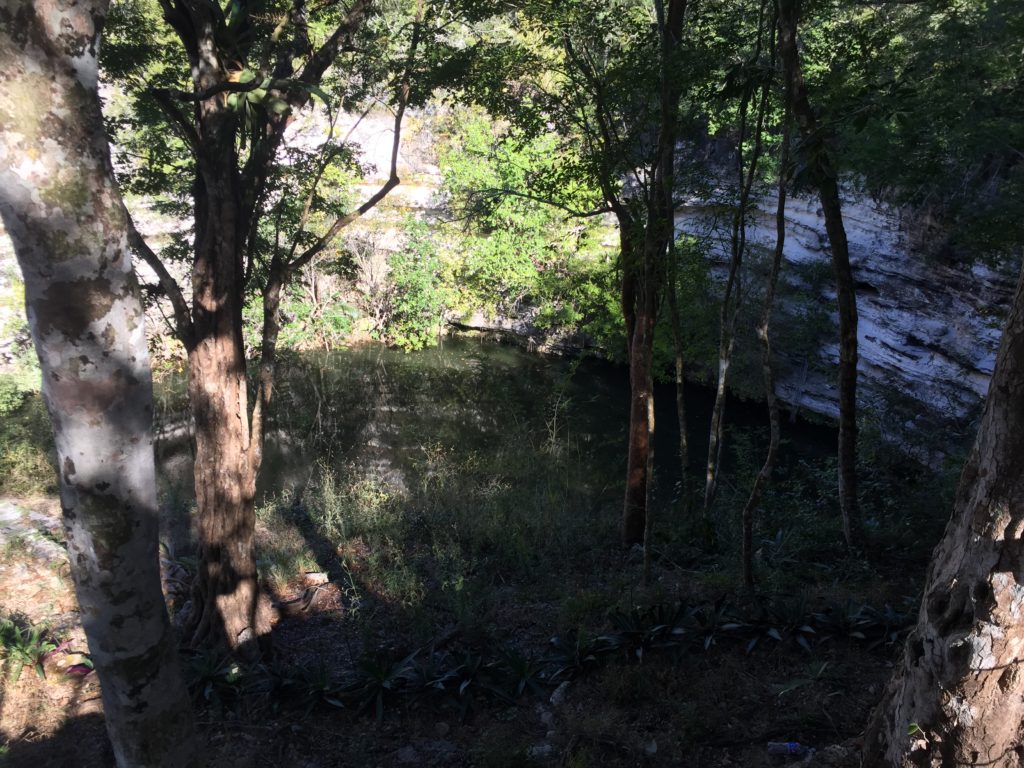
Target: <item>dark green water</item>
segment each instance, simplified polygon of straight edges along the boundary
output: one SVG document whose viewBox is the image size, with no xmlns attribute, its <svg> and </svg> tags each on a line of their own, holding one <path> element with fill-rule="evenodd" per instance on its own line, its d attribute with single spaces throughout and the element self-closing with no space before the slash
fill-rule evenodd
<svg viewBox="0 0 1024 768">
<path fill-rule="evenodd" d="M 515 347 L 456 338 L 431 349 L 409 354 L 373 345 L 299 356 L 282 366 L 269 426 L 259 494 L 263 497 L 303 487 L 318 466 L 357 466 L 399 488 L 409 481 L 411 467 L 421 466 L 428 451 L 484 452 L 517 439 L 525 452 L 552 445 L 573 451 L 606 495 L 619 497 L 624 476 L 629 382 L 625 368 L 595 359 L 574 360 L 531 354 Z M 158 460 L 167 483 L 183 498 L 191 497 L 191 458 L 184 428 L 181 396 L 168 398 L 157 421 L 170 436 L 158 441 Z M 656 504 L 670 504 L 679 478 L 674 388 L 667 384 L 657 387 Z M 703 466 L 712 393 L 694 386 L 687 390 L 693 466 Z M 800 423 L 786 427 L 799 451 L 819 455 L 832 445 L 831 431 Z M 735 402 L 729 405 L 729 420 L 739 428 L 763 427 L 766 419 L 762 406 Z"/>
</svg>

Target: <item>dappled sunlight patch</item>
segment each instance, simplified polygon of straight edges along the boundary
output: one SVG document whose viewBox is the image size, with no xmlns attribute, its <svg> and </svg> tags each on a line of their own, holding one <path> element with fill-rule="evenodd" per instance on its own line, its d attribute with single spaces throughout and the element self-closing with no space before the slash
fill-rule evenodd
<svg viewBox="0 0 1024 768">
<path fill-rule="evenodd" d="M 42 397 L 38 391 L 38 372 L 33 385 L 36 389 L 31 390 L 20 380 L 12 384 L 9 374 L 0 374 L 0 496 L 37 496 L 56 492 L 56 471 L 51 428 Z"/>
<path fill-rule="evenodd" d="M 315 554 L 310 549 L 307 539 L 302 535 L 291 508 L 274 502 L 260 506 L 257 512 L 256 541 L 258 556 L 257 565 L 262 581 L 275 592 L 300 583 L 304 574 L 321 570 Z"/>
<path fill-rule="evenodd" d="M 63 550 L 51 537 L 54 504 L 40 500 L 23 509 L 22 546 L 11 546 L 10 529 L 5 530 L 7 545 L 0 564 L 0 734 L 12 765 L 72 765 L 101 764 L 108 760 L 109 747 L 102 719 L 99 682 L 93 671 L 84 632 L 79 622 L 78 609 Z"/>
</svg>

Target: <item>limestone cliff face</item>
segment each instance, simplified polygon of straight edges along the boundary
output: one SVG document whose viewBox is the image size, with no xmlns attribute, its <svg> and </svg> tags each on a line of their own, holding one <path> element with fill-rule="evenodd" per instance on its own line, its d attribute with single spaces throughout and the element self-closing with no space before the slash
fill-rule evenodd
<svg viewBox="0 0 1024 768">
<path fill-rule="evenodd" d="M 892 209 L 863 198 L 845 199 L 843 211 L 857 285 L 860 387 L 859 399 L 863 406 L 881 407 L 895 392 L 917 401 L 924 412 L 961 418 L 971 413 L 984 398 L 993 368 L 1003 318 L 1016 282 L 1016 265 L 983 266 L 941 261 L 912 246 L 906 222 Z M 802 293 L 807 302 L 808 273 L 818 272 L 814 300 L 835 319 L 828 242 L 816 198 L 792 197 L 787 207 L 787 234 L 782 297 L 791 321 L 802 313 L 793 297 Z M 779 384 L 780 395 L 790 404 L 833 418 L 838 414 L 835 374 L 838 360 L 837 336 L 825 329 L 807 360 L 789 360 Z M 695 206 L 679 210 L 677 229 L 708 238 L 716 273 L 724 271 L 729 249 L 727 226 L 715 227 L 711 209 Z M 775 238 L 774 199 L 763 199 L 748 228 L 748 241 L 754 248 L 751 257 L 773 248 Z"/>
<path fill-rule="evenodd" d="M 973 412 L 986 394 L 1004 315 L 1016 281 L 1017 265 L 972 265 L 925 256 L 924 249 L 914 247 L 898 212 L 870 200 L 849 196 L 844 202 L 844 215 L 858 290 L 861 404 L 887 413 L 886 400 L 895 394 L 911 401 L 909 420 L 918 406 L 922 415 L 947 415 L 959 419 Z M 780 361 L 779 395 L 792 406 L 828 417 L 837 416 L 836 366 L 838 358 L 828 243 L 815 197 L 792 197 L 787 208 L 787 243 L 775 330 Z M 352 230 L 371 234 L 374 247 L 386 251 L 395 247 L 398 228 L 391 219 L 412 212 L 429 217 L 437 214 L 436 189 L 440 182 L 430 120 L 418 118 L 408 129 L 399 164 L 403 181 L 386 203 Z M 715 275 L 723 278 L 729 249 L 727 198 L 720 205 L 696 204 L 678 210 L 677 228 L 708 239 Z M 377 188 L 380 172 L 389 163 L 391 116 L 382 114 L 352 120 L 342 130 L 361 146 L 368 177 L 356 192 L 368 195 Z M 546 349 L 567 351 L 587 345 L 583 337 L 538 333 L 529 307 L 519 317 L 497 319 L 473 318 L 463 325 L 525 337 Z M 748 228 L 751 262 L 763 261 L 775 242 L 774 200 L 771 195 L 761 200 Z M 314 119 L 296 126 L 296 143 L 313 148 L 322 140 L 323 126 Z M 0 292 L 4 287 L 5 274 L 14 268 L 6 234 L 0 228 Z M 169 225 L 149 222 L 142 211 L 136 211 L 145 234 L 160 240 Z M 746 275 L 753 316 L 759 312 L 756 286 L 763 272 Z M 752 366 L 750 394 L 760 393 L 759 372 Z M 805 337 L 803 345 L 785 344 L 785 332 Z M 0 363 L 11 340 L 0 338 Z M 826 318 L 826 322 L 805 322 L 810 314 Z M 752 338 L 746 354 L 757 355 Z"/>
</svg>

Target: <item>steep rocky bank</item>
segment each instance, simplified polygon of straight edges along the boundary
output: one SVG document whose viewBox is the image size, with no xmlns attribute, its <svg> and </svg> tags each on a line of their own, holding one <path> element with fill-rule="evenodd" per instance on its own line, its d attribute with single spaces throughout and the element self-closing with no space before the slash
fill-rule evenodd
<svg viewBox="0 0 1024 768">
<path fill-rule="evenodd" d="M 897 211 L 867 199 L 850 196 L 843 210 L 857 287 L 861 396 L 863 405 L 881 407 L 895 395 L 916 400 L 922 411 L 961 419 L 970 415 L 984 398 L 994 363 L 1003 316 L 1013 292 L 1017 265 L 1005 264 L 990 266 L 928 257 L 913 241 L 909 228 L 917 223 L 904 220 Z M 835 322 L 828 242 L 816 199 L 804 196 L 791 199 L 786 211 L 787 225 L 782 302 L 791 302 L 798 296 L 817 303 Z M 819 335 L 816 352 L 809 359 L 793 361 L 779 382 L 780 395 L 791 404 L 831 418 L 838 414 L 835 374 L 838 358 L 837 335 L 826 328 Z M 728 234 L 708 206 L 694 205 L 679 210 L 676 229 L 703 237 L 713 260 L 712 273 L 724 277 L 729 250 Z M 775 238 L 774 199 L 761 199 L 748 227 L 747 237 L 754 257 L 773 248 Z M 816 272 L 815 292 L 809 295 L 808 274 Z M 788 316 L 800 315 L 805 308 L 788 306 Z"/>
</svg>

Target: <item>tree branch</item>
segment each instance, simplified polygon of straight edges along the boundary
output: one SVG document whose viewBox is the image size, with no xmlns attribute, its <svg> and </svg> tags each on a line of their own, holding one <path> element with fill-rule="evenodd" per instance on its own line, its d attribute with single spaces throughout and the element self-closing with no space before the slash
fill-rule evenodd
<svg viewBox="0 0 1024 768">
<path fill-rule="evenodd" d="M 182 138 L 189 147 L 193 155 L 197 153 L 200 142 L 199 136 L 192 122 L 179 110 L 177 105 L 171 97 L 171 93 L 167 89 L 151 88 L 149 92 L 170 121 L 176 126 Z"/>
<path fill-rule="evenodd" d="M 397 169 L 403 119 L 408 103 L 411 89 L 410 80 L 422 30 L 423 10 L 422 1 L 418 4 L 416 21 L 414 25 L 404 73 L 398 89 L 397 107 L 395 112 L 393 141 L 391 154 L 389 178 L 373 195 L 355 210 L 337 219 L 323 236 L 287 265 L 288 272 L 293 272 L 308 263 L 328 246 L 338 233 L 371 210 L 395 188 L 400 182 Z"/>
<path fill-rule="evenodd" d="M 174 89 L 160 89 L 168 96 L 187 102 L 197 102 L 204 101 L 222 93 L 243 93 L 253 91 L 261 87 L 262 82 L 258 77 L 245 83 L 227 80 L 218 83 L 204 90 L 191 92 Z M 273 82 L 270 87 L 279 87 L 281 83 Z"/>
<path fill-rule="evenodd" d="M 616 212 L 611 204 L 588 211 L 581 211 L 552 199 L 508 188 L 488 188 L 475 191 L 477 195 L 493 197 L 510 196 L 537 202 L 560 210 L 576 218 L 590 218 Z"/>
<path fill-rule="evenodd" d="M 299 74 L 297 78 L 308 85 L 318 85 L 327 69 L 333 64 L 339 52 L 346 48 L 351 46 L 352 39 L 370 13 L 373 7 L 373 0 L 357 0 L 348 11 L 345 18 L 325 42 L 313 55 Z"/>
<path fill-rule="evenodd" d="M 171 302 L 175 319 L 175 334 L 188 350 L 192 349 L 193 327 L 189 309 L 180 287 L 161 260 L 148 245 L 137 228 L 129 211 L 124 207 L 127 222 L 129 243 L 134 252 L 154 271 L 159 281 L 161 290 Z"/>
</svg>

